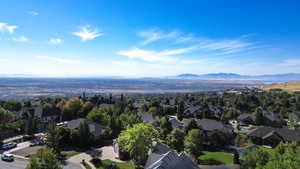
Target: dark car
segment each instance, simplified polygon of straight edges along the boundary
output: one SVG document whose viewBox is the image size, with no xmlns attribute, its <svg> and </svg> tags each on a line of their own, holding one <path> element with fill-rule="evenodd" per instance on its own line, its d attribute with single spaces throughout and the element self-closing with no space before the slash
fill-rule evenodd
<svg viewBox="0 0 300 169">
<path fill-rule="evenodd" d="M 7 150 L 17 147 L 17 143 L 13 142 L 11 143 L 9 143 L 2 145 L 2 149 L 5 150 Z"/>
</svg>

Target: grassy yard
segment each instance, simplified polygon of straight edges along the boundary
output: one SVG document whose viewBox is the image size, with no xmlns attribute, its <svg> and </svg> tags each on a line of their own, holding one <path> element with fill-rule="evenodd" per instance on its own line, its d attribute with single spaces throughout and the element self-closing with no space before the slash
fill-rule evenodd
<svg viewBox="0 0 300 169">
<path fill-rule="evenodd" d="M 85 169 L 92 169 L 92 167 L 87 163 L 82 164 L 84 165 Z"/>
<path fill-rule="evenodd" d="M 67 158 L 67 159 L 79 154 L 83 152 L 72 151 L 74 152 L 72 152 L 65 154 L 65 158 Z"/>
<path fill-rule="evenodd" d="M 202 151 L 203 155 L 202 155 L 197 158 L 201 161 L 205 161 L 209 160 L 213 161 L 217 161 L 224 164 L 233 164 L 233 155 L 229 153 L 219 152 L 214 152 Z"/>
<path fill-rule="evenodd" d="M 134 169 L 135 167 L 135 165 L 131 162 L 127 162 L 121 163 L 113 162 L 110 160 L 102 160 L 102 164 L 96 168 L 99 169 L 105 169 L 109 167 L 109 166 L 113 164 L 115 165 L 120 169 Z"/>
</svg>

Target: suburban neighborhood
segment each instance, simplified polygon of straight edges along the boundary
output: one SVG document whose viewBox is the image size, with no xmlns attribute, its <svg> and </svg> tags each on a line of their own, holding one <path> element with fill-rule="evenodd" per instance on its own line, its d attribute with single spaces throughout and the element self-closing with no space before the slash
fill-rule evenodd
<svg viewBox="0 0 300 169">
<path fill-rule="evenodd" d="M 249 160 L 255 160 L 256 153 L 268 153 L 274 151 L 279 147 L 287 148 L 299 145 L 300 141 L 299 119 L 300 95 L 296 93 L 290 93 L 280 90 L 265 91 L 256 89 L 249 89 L 238 92 L 224 91 L 201 93 L 144 95 L 128 96 L 120 94 L 95 95 L 87 98 L 84 93 L 78 97 L 67 98 L 57 97 L 40 97 L 33 100 L 4 100 L 0 102 L 1 108 L 1 145 L 2 160 L 0 166 L 10 166 L 22 168 L 30 168 L 34 160 L 43 158 L 44 153 L 56 155 L 58 167 L 67 168 L 108 168 L 131 169 L 135 168 L 154 169 L 197 169 L 227 169 L 252 168 L 248 166 Z"/>
</svg>

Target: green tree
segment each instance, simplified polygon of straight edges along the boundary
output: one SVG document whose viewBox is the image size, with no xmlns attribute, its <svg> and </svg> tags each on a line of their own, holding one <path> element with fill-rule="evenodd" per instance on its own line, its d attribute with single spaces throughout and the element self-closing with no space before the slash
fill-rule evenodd
<svg viewBox="0 0 300 169">
<path fill-rule="evenodd" d="M 73 98 L 69 99 L 63 106 L 62 111 L 62 116 L 64 120 L 71 120 L 77 118 L 79 115 L 79 113 L 82 107 L 82 103 L 80 99 L 78 98 Z"/>
<path fill-rule="evenodd" d="M 88 113 L 87 118 L 88 120 L 96 122 L 105 126 L 109 124 L 110 118 L 110 116 L 108 112 L 109 111 L 108 109 L 100 108 L 94 108 Z"/>
<path fill-rule="evenodd" d="M 48 127 L 48 131 L 46 139 L 46 143 L 47 147 L 52 149 L 56 154 L 60 154 L 60 147 L 59 142 L 60 144 L 61 136 L 59 134 L 58 128 L 54 125 L 56 124 L 50 123 Z"/>
<path fill-rule="evenodd" d="M 140 123 L 135 125 L 131 128 L 129 128 L 126 130 L 122 131 L 118 138 L 119 144 L 120 146 L 129 152 L 131 156 L 135 161 L 135 162 L 139 164 L 143 164 L 145 161 L 149 150 L 152 146 L 152 142 L 158 138 L 158 132 L 149 124 L 144 124 Z"/>
<path fill-rule="evenodd" d="M 199 129 L 199 128 L 196 121 L 195 121 L 193 118 L 184 129 L 185 133 L 187 134 L 190 130 L 195 129 Z"/>
<path fill-rule="evenodd" d="M 171 133 L 168 135 L 167 140 L 168 145 L 172 148 L 178 151 L 179 152 L 183 150 L 184 148 L 184 141 L 185 133 L 180 129 L 177 128 L 173 129 Z"/>
<path fill-rule="evenodd" d="M 12 121 L 13 119 L 13 114 L 9 111 L 5 109 L 0 106 L 0 124 L 5 124 Z"/>
<path fill-rule="evenodd" d="M 261 107 L 257 107 L 259 108 L 256 108 L 254 115 L 254 121 L 256 125 L 262 125 L 263 123 L 263 109 Z"/>
<path fill-rule="evenodd" d="M 88 123 L 85 121 L 84 121 L 80 123 L 79 128 L 79 135 L 80 141 L 79 139 L 80 145 L 80 147 L 85 148 L 89 146 L 90 144 L 91 138 L 92 140 L 92 135 L 91 135 Z"/>
<path fill-rule="evenodd" d="M 202 136 L 202 131 L 199 129 L 193 129 L 189 131 L 187 136 L 185 137 L 184 142 L 184 150 L 189 153 L 193 156 L 196 157 L 200 155 L 202 148 L 203 141 Z"/>
<path fill-rule="evenodd" d="M 59 126 L 61 127 L 57 127 L 58 133 L 60 134 L 57 134 L 61 137 L 59 141 L 59 146 L 62 147 L 64 146 L 68 146 L 72 145 L 71 134 L 71 129 L 69 127 L 63 126 Z"/>
<path fill-rule="evenodd" d="M 133 127 L 134 124 L 141 123 L 142 121 L 140 116 L 135 113 L 123 113 L 125 114 L 121 114 L 119 118 L 122 126 L 122 129 L 126 129 L 128 127 Z"/>
<path fill-rule="evenodd" d="M 172 130 L 172 125 L 169 121 L 168 117 L 166 116 L 165 116 L 161 118 L 160 121 L 160 128 L 162 132 L 163 136 L 167 136 Z"/>
<path fill-rule="evenodd" d="M 297 125 L 298 119 L 298 115 L 295 113 L 289 113 L 288 118 L 289 119 L 288 124 L 289 128 L 294 129 L 299 126 L 298 125 L 298 123 Z"/>
<path fill-rule="evenodd" d="M 26 169 L 62 169 L 62 168 L 55 154 L 55 152 L 50 149 L 40 149 L 37 153 L 37 154 L 31 157 L 28 165 L 27 165 Z"/>
<path fill-rule="evenodd" d="M 89 112 L 93 109 L 93 104 L 89 101 L 85 102 L 82 106 L 80 111 L 79 112 L 79 117 L 84 118 L 86 117 Z"/>
<path fill-rule="evenodd" d="M 184 115 L 184 107 L 185 109 L 184 105 L 184 101 L 180 101 L 178 106 L 177 109 L 177 116 L 179 120 L 182 120 Z"/>
</svg>

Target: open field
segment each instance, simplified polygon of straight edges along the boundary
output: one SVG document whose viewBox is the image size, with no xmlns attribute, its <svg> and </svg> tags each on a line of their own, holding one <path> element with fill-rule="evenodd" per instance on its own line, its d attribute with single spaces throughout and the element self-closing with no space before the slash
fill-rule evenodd
<svg viewBox="0 0 300 169">
<path fill-rule="evenodd" d="M 268 85 L 259 87 L 265 90 L 276 89 L 280 89 L 290 92 L 300 91 L 300 81 L 296 81 L 298 82 L 291 82 L 280 84 Z"/>
</svg>

